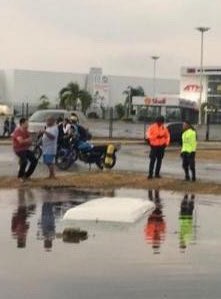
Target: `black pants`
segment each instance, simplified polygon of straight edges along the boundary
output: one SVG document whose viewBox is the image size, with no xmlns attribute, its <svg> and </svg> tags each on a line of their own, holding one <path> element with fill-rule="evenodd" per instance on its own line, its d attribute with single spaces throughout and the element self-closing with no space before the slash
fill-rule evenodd
<svg viewBox="0 0 221 299">
<path fill-rule="evenodd" d="M 10 132 L 8 128 L 4 128 L 3 135 L 4 136 L 7 134 L 8 137 L 10 134 Z"/>
<path fill-rule="evenodd" d="M 182 164 L 185 173 L 185 177 L 188 181 L 190 179 L 190 175 L 189 173 L 191 170 L 192 176 L 192 180 L 194 180 L 196 179 L 195 162 L 195 152 L 190 153 L 184 152 L 182 154 L 183 166 Z"/>
<path fill-rule="evenodd" d="M 18 178 L 26 178 L 30 177 L 33 173 L 37 165 L 38 161 L 35 157 L 32 151 L 28 150 L 24 150 L 26 151 L 21 151 L 16 153 L 16 154 L 19 158 L 19 165 Z M 26 172 L 26 168 L 28 164 L 29 162 L 29 166 L 27 170 Z"/>
<path fill-rule="evenodd" d="M 149 167 L 149 176 L 153 176 L 154 170 L 155 168 L 155 176 L 159 176 L 161 168 L 162 162 L 163 156 L 164 158 L 165 147 L 163 146 L 151 146 L 150 154 L 149 156 L 150 160 Z"/>
</svg>

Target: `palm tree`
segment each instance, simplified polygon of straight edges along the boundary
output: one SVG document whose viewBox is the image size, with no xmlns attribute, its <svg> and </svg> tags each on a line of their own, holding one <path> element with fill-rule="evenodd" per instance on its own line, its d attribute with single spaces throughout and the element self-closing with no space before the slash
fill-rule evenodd
<svg viewBox="0 0 221 299">
<path fill-rule="evenodd" d="M 82 111 L 85 115 L 87 109 L 88 109 L 92 101 L 92 96 L 85 90 L 80 88 L 78 84 L 79 83 L 76 83 L 70 82 L 66 87 L 62 88 L 60 92 L 59 91 L 60 107 L 64 109 L 76 110 L 78 101 L 79 99 L 81 102 L 82 107 Z"/>
<path fill-rule="evenodd" d="M 82 112 L 85 114 L 87 110 L 90 106 L 92 101 L 92 97 L 89 92 L 88 92 L 85 90 L 80 90 L 79 93 L 79 99 L 81 100 L 82 108 Z"/>
<path fill-rule="evenodd" d="M 143 88 L 144 87 L 138 86 L 135 88 L 131 86 L 127 86 L 129 87 L 122 93 L 126 95 L 125 103 L 124 103 L 126 110 L 125 108 L 127 115 L 128 118 L 132 110 L 132 98 L 135 96 L 145 96 L 145 93 Z"/>
<path fill-rule="evenodd" d="M 50 105 L 50 102 L 48 98 L 44 93 L 40 98 L 41 99 L 39 99 L 41 103 L 38 105 L 38 109 L 41 110 L 48 109 Z"/>
<path fill-rule="evenodd" d="M 79 93 L 80 89 L 78 84 L 76 83 L 70 82 L 66 87 L 62 88 L 60 92 L 59 93 L 60 103 L 60 107 L 62 108 L 75 110 L 76 108 L 77 100 L 79 96 Z"/>
</svg>

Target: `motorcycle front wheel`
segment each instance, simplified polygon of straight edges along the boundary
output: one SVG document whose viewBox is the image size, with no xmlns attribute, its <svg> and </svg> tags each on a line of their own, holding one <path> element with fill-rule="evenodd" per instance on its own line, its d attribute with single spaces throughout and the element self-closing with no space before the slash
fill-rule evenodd
<svg viewBox="0 0 221 299">
<path fill-rule="evenodd" d="M 40 146 L 36 146 L 33 150 L 33 153 L 36 159 L 39 160 L 41 158 L 42 154 L 42 150 Z"/>
<path fill-rule="evenodd" d="M 61 170 L 66 170 L 70 168 L 73 162 L 73 160 L 71 158 L 70 154 L 69 154 L 65 151 L 64 150 L 60 150 L 57 154 L 56 156 L 55 163 L 57 167 Z"/>
</svg>

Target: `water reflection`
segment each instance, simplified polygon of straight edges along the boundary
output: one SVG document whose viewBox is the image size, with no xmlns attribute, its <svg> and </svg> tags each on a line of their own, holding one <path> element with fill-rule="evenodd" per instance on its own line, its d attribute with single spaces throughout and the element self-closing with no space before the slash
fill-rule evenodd
<svg viewBox="0 0 221 299">
<path fill-rule="evenodd" d="M 29 189 L 19 189 L 18 192 L 18 205 L 17 210 L 13 213 L 11 221 L 11 230 L 13 238 L 17 240 L 17 247 L 20 248 L 25 248 L 26 246 L 26 241 L 29 228 L 30 225 L 28 219 L 30 216 L 34 214 L 36 207 L 36 205 L 32 202 L 33 198 L 33 194 L 31 190 Z"/>
<path fill-rule="evenodd" d="M 180 241 L 179 245 L 182 252 L 185 252 L 185 250 L 190 242 L 193 241 L 193 213 L 195 205 L 195 197 L 194 195 L 188 196 L 190 195 L 186 194 L 181 202 L 180 209 L 179 221 L 180 227 L 179 241 Z"/>
<path fill-rule="evenodd" d="M 44 247 L 46 250 L 50 250 L 52 248 L 52 244 L 53 240 L 55 237 L 55 217 L 53 209 L 53 203 L 51 202 L 44 202 L 42 206 L 41 223 L 42 232 L 42 236 L 44 241 Z"/>
<path fill-rule="evenodd" d="M 165 218 L 162 211 L 163 207 L 160 196 L 159 191 L 160 190 L 149 190 L 148 193 L 148 198 L 155 203 L 155 209 L 149 217 L 145 229 L 145 233 L 147 241 L 152 245 L 154 255 L 155 254 L 159 254 L 160 252 L 161 243 L 165 240 L 166 227 L 166 223 Z"/>
<path fill-rule="evenodd" d="M 40 191 L 37 196 L 29 189 L 18 189 L 17 207 L 12 216 L 11 221 L 11 230 L 13 238 L 17 241 L 17 248 L 25 248 L 27 244 L 26 240 L 30 229 L 30 217 L 36 213 L 37 220 L 37 239 L 42 242 L 42 247 L 47 251 L 52 251 L 54 240 L 59 239 L 66 243 L 73 243 L 78 244 L 88 239 L 88 234 L 87 230 L 73 229 L 68 228 L 62 231 L 58 224 L 67 210 L 94 198 L 102 196 L 108 196 L 112 197 L 116 194 L 113 190 L 106 192 L 98 192 L 93 194 L 68 190 L 45 189 Z M 155 209 L 148 218 L 145 225 L 145 238 L 152 248 L 154 254 L 160 254 L 164 242 L 165 242 L 167 230 L 167 221 L 171 221 L 171 217 L 164 217 L 170 215 L 168 208 L 168 204 L 164 208 L 159 190 L 148 190 L 148 199 L 155 203 Z M 189 244 L 193 244 L 194 239 L 196 238 L 195 229 L 196 225 L 193 221 L 197 218 L 193 216 L 195 209 L 195 196 L 186 194 L 181 201 L 173 208 L 176 212 L 172 219 L 177 219 L 177 213 L 179 218 L 178 227 L 174 229 L 177 233 L 180 251 L 184 252 Z M 36 202 L 39 206 L 36 212 Z M 31 228 L 36 232 L 36 227 Z M 34 225 L 34 220 L 31 225 Z"/>
<path fill-rule="evenodd" d="M 114 195 L 125 197 L 135 197 L 152 200 L 156 205 L 155 210 L 123 230 L 120 226 L 111 227 L 107 223 L 107 229 L 97 229 L 99 223 L 75 226 L 75 230 L 64 230 L 65 225 L 61 220 L 66 210 L 73 206 L 98 197 L 103 197 L 102 193 L 90 193 L 86 194 L 67 189 L 53 190 L 34 189 L 32 193 L 28 190 L 1 190 L 0 195 L 0 213 L 2 229 L 1 244 L 1 298 L 19 299 L 28 298 L 73 298 L 73 289 L 78 298 L 92 299 L 107 298 L 169 298 L 174 299 L 197 298 L 207 298 L 216 299 L 220 297 L 221 288 L 220 284 L 221 266 L 220 257 L 221 233 L 219 229 L 221 205 L 219 196 L 197 196 L 163 191 L 118 189 Z M 196 246 L 192 246 L 196 233 L 196 227 L 199 241 Z"/>
<path fill-rule="evenodd" d="M 80 204 L 81 202 L 77 201 L 73 199 L 67 200 L 63 200 L 62 195 L 57 192 L 57 190 L 51 189 L 44 189 L 42 196 L 43 201 L 41 211 L 41 217 L 38 223 L 38 228 L 37 237 L 39 240 L 43 240 L 43 246 L 46 251 L 51 251 L 53 246 L 53 240 L 56 238 L 61 238 L 65 243 L 67 238 L 63 238 L 61 233 L 56 232 L 56 224 L 63 216 L 67 210 L 71 208 Z M 70 193 L 70 197 L 75 197 L 76 194 Z M 87 195 L 83 202 L 88 199 Z"/>
</svg>

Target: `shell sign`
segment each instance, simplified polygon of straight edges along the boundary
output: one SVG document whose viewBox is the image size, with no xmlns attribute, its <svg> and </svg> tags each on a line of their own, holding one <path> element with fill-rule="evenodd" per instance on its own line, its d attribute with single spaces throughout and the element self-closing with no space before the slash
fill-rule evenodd
<svg viewBox="0 0 221 299">
<path fill-rule="evenodd" d="M 146 106 L 153 105 L 165 105 L 166 103 L 166 98 L 154 98 L 147 97 L 144 99 L 144 103 Z"/>
</svg>

